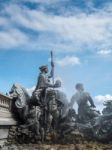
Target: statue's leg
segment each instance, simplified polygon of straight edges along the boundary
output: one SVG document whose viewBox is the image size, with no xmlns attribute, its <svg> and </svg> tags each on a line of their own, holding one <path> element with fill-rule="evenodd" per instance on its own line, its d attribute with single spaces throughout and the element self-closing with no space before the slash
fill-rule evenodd
<svg viewBox="0 0 112 150">
<path fill-rule="evenodd" d="M 59 117 L 59 111 L 57 110 L 53 112 L 53 128 L 56 129 L 58 125 Z"/>
<path fill-rule="evenodd" d="M 27 120 L 28 110 L 29 108 L 27 104 L 23 109 L 23 116 L 25 122 Z"/>
<path fill-rule="evenodd" d="M 47 120 L 47 131 L 45 132 L 49 132 L 51 128 L 51 124 L 53 119 L 53 117 L 49 112 Z"/>
<path fill-rule="evenodd" d="M 44 142 L 45 140 L 45 132 L 44 128 L 41 127 L 40 130 L 41 137 L 41 141 Z"/>
<path fill-rule="evenodd" d="M 39 121 L 36 121 L 35 125 L 35 129 L 36 135 L 40 135 L 39 129 L 40 127 Z"/>
</svg>

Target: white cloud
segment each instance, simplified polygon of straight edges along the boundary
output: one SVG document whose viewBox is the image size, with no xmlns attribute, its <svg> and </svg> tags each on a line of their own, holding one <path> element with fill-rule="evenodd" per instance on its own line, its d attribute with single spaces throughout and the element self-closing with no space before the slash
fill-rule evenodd
<svg viewBox="0 0 112 150">
<path fill-rule="evenodd" d="M 95 96 L 95 100 L 99 103 L 103 103 L 105 101 L 112 100 L 112 95 L 106 94 L 108 95 L 101 95 Z"/>
<path fill-rule="evenodd" d="M 12 29 L 5 31 L 1 31 L 0 34 L 0 47 L 3 48 L 10 48 L 11 46 L 11 48 L 19 46 L 19 47 L 23 45 L 28 42 L 28 39 L 26 35 L 22 32 L 16 29 Z"/>
<path fill-rule="evenodd" d="M 30 96 L 31 96 L 33 91 L 34 91 L 35 87 L 34 85 L 33 87 L 29 88 L 26 89 Z"/>
<path fill-rule="evenodd" d="M 36 33 L 37 32 L 39 33 L 37 37 L 32 37 L 30 40 L 30 35 L 29 35 L 30 43 L 26 38 L 22 39 L 23 43 L 29 47 L 33 47 L 35 49 L 46 49 L 46 46 L 49 50 L 51 48 L 59 50 L 57 51 L 61 51 L 65 50 L 68 51 L 81 50 L 85 48 L 85 47 L 89 49 L 95 48 L 95 50 L 100 49 L 111 49 L 112 45 L 111 39 L 112 35 L 112 21 L 111 16 L 112 12 L 108 13 L 107 8 L 111 6 L 106 7 L 100 11 L 98 9 L 95 13 L 89 14 L 84 13 L 80 9 L 77 14 L 77 12 L 73 14 L 69 15 L 57 15 L 49 14 L 46 12 L 38 10 L 31 10 L 27 8 L 21 7 L 18 5 L 10 5 L 4 9 L 4 14 L 9 14 L 7 15 L 11 17 L 6 19 L 9 23 L 8 30 L 11 30 L 13 25 L 15 29 L 16 28 L 20 27 L 32 30 Z M 38 3 L 41 0 L 37 0 Z M 7 26 L 6 22 L 4 26 Z M 7 32 L 6 30 L 4 34 Z"/>
<path fill-rule="evenodd" d="M 103 56 L 105 56 L 110 55 L 112 52 L 112 50 L 101 50 L 96 53 Z"/>
<path fill-rule="evenodd" d="M 101 17 L 100 14 L 87 15 L 82 13 L 77 16 L 71 16 L 67 17 L 63 16 L 55 16 L 49 15 L 39 11 L 35 10 L 31 11 L 32 10 L 23 10 L 21 9 L 11 7 L 9 10 L 9 14 L 11 14 L 12 16 L 12 21 L 13 21 L 25 27 L 27 27 L 36 31 L 43 31 L 56 33 L 63 37 L 63 38 L 74 41 L 74 43 L 76 38 L 77 42 L 79 40 L 81 40 L 81 42 L 88 42 L 93 40 L 98 41 L 105 39 L 106 33 L 104 37 L 105 30 L 106 28 L 105 29 L 106 24 L 110 23 L 111 21 L 109 20 L 111 19 L 106 16 L 102 16 L 102 18 L 99 17 Z M 16 9 L 16 15 L 15 13 L 13 17 L 13 12 Z"/>
<path fill-rule="evenodd" d="M 4 26 L 4 25 L 8 24 L 8 22 L 6 18 L 2 17 L 0 17 L 0 26 Z"/>
<path fill-rule="evenodd" d="M 70 66 L 79 65 L 80 63 L 80 59 L 78 57 L 72 56 L 67 56 L 61 59 L 57 60 L 56 59 L 56 63 L 62 67 L 66 66 Z"/>
<path fill-rule="evenodd" d="M 98 95 L 94 97 L 94 101 L 97 109 L 101 111 L 102 111 L 105 106 L 103 105 L 105 101 L 112 100 L 112 95 L 108 94 L 104 95 Z"/>
</svg>

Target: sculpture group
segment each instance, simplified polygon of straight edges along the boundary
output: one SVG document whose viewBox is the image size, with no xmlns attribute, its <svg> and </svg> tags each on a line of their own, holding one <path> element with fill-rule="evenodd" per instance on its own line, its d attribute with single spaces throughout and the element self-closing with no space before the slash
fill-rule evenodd
<svg viewBox="0 0 112 150">
<path fill-rule="evenodd" d="M 53 55 L 51 51 L 51 71 L 49 75 L 48 72 L 48 66 L 46 65 L 39 67 L 40 72 L 37 81 L 36 87 L 31 96 L 30 96 L 25 88 L 18 84 L 14 84 L 11 89 L 10 92 L 10 98 L 11 96 L 13 102 L 12 105 L 12 111 L 13 113 L 16 117 L 20 127 L 24 129 L 29 129 L 27 130 L 31 131 L 41 139 L 41 141 L 45 141 L 48 134 L 54 132 L 58 134 L 62 137 L 68 134 L 70 134 L 74 131 L 77 130 L 82 133 L 87 137 L 99 140 L 108 140 L 112 136 L 111 132 L 112 126 L 112 102 L 110 101 L 105 104 L 105 107 L 103 111 L 103 114 L 101 116 L 100 112 L 95 109 L 95 106 L 93 101 L 89 93 L 84 90 L 83 84 L 80 83 L 76 84 L 76 88 L 77 92 L 73 95 L 69 103 L 66 96 L 66 94 L 59 90 L 59 87 L 61 87 L 61 82 L 58 80 L 54 82 L 54 68 Z M 73 106 L 75 102 L 78 104 L 78 112 L 77 114 Z"/>
</svg>

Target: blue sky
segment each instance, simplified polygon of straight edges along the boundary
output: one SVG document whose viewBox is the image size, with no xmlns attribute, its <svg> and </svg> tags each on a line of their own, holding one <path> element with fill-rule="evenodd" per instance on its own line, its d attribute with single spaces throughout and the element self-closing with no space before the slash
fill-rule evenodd
<svg viewBox="0 0 112 150">
<path fill-rule="evenodd" d="M 6 1 L 0 0 L 0 91 L 4 93 L 9 91 L 13 83 L 18 83 L 22 84 L 25 88 L 31 89 L 36 85 L 37 77 L 39 72 L 38 67 L 43 64 L 47 64 L 50 65 L 49 60 L 50 55 L 50 51 L 53 50 L 55 57 L 55 77 L 61 79 L 63 85 L 62 89 L 66 92 L 69 98 L 74 94 L 74 87 L 77 82 L 82 82 L 85 86 L 86 90 L 90 92 L 95 101 L 96 105 L 100 108 L 103 101 L 112 98 L 112 79 L 112 58 L 111 60 L 112 54 L 112 1 L 110 0 L 52 0 L 9 0 L 11 1 L 5 0 Z"/>
</svg>

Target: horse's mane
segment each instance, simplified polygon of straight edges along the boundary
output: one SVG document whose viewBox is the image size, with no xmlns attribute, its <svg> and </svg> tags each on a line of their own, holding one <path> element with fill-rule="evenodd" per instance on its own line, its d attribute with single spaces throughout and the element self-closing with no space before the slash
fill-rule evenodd
<svg viewBox="0 0 112 150">
<path fill-rule="evenodd" d="M 30 97 L 27 91 L 24 87 L 17 83 L 16 83 L 14 84 L 13 84 L 12 88 L 15 88 L 18 94 L 23 94 L 21 95 L 25 94 L 23 95 L 28 99 L 30 99 Z"/>
</svg>

